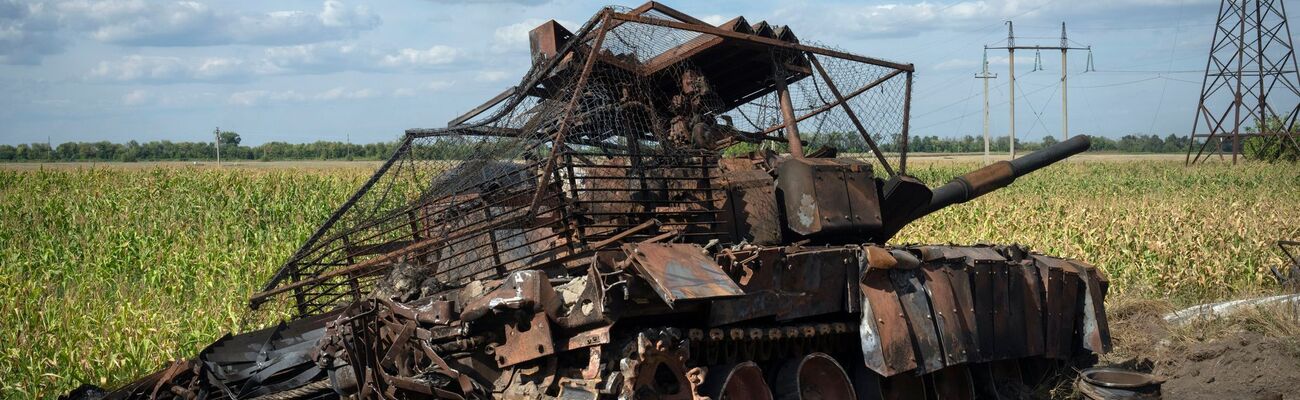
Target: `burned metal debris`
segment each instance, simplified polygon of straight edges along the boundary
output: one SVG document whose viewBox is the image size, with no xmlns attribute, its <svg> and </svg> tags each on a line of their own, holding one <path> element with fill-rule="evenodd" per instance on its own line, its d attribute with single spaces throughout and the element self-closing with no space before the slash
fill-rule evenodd
<svg viewBox="0 0 1300 400">
<path fill-rule="evenodd" d="M 273 302 L 295 310 L 298 318 L 271 328 L 221 338 L 196 356 L 112 391 L 111 398 L 249 399 L 410 398 L 716 399 L 721 398 L 996 398 L 1043 377 L 1044 371 L 1111 346 L 1103 307 L 1108 281 L 1101 271 L 1085 263 L 1038 254 L 1019 246 L 898 246 L 887 244 L 896 232 L 920 217 L 999 189 L 1020 176 L 1088 149 L 1089 138 L 1081 135 L 1017 160 L 992 164 L 932 190 L 905 173 L 912 66 L 856 55 L 801 41 L 789 27 L 737 18 L 715 26 L 653 1 L 635 9 L 605 8 L 573 32 L 551 20 L 529 33 L 534 66 L 519 84 L 439 129 L 409 129 L 399 150 L 301 247 L 251 301 L 254 308 Z M 868 150 L 864 158 L 844 157 L 825 138 L 839 131 Z"/>
</svg>

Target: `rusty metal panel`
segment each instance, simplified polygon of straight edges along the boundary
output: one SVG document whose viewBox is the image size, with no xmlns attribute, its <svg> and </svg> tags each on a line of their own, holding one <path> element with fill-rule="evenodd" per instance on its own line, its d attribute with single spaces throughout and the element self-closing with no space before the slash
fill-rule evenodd
<svg viewBox="0 0 1300 400">
<path fill-rule="evenodd" d="M 906 314 L 906 320 L 910 326 L 915 345 L 920 357 L 919 373 L 928 373 L 944 368 L 943 349 L 936 331 L 932 312 L 925 291 L 918 278 L 917 270 L 910 270 L 892 269 L 890 275 L 901 304 Z"/>
<path fill-rule="evenodd" d="M 1008 329 L 1005 334 L 999 334 L 1000 343 L 1006 344 L 1007 357 L 1023 357 L 1028 355 L 1028 343 L 1026 324 L 1027 316 L 1025 312 L 1026 297 L 1025 280 L 1022 266 L 1012 263 L 1007 263 L 1003 267 L 1007 288 L 1007 321 Z"/>
<path fill-rule="evenodd" d="M 793 253 L 788 256 L 778 279 L 778 291 L 784 298 L 776 316 L 777 320 L 786 320 L 842 311 L 843 307 L 846 283 L 844 271 L 856 269 L 857 260 L 851 248 L 836 248 L 830 249 Z"/>
<path fill-rule="evenodd" d="M 737 285 L 721 268 L 714 260 L 708 257 L 699 245 L 687 244 L 641 243 L 625 245 L 635 269 L 646 279 L 657 294 L 672 308 L 677 301 L 732 297 L 743 295 L 743 291 Z"/>
<path fill-rule="evenodd" d="M 994 338 L 993 343 L 993 360 L 999 360 L 1012 357 L 1013 343 L 1016 339 L 1014 335 L 1019 334 L 1012 329 L 1008 288 L 1007 269 L 1005 264 L 999 263 L 989 264 L 990 277 L 991 303 L 983 307 L 991 308 Z"/>
<path fill-rule="evenodd" d="M 552 354 L 556 351 L 552 338 L 549 323 L 545 314 L 539 312 L 534 314 L 530 320 L 506 325 L 504 342 L 494 350 L 497 363 L 499 367 L 506 367 Z"/>
<path fill-rule="evenodd" d="M 917 248 L 920 252 L 922 261 L 929 262 L 940 260 L 948 259 L 945 250 L 949 247 L 941 246 L 922 246 Z"/>
<path fill-rule="evenodd" d="M 992 248 L 984 246 L 977 246 L 975 247 L 945 247 L 944 254 L 950 258 L 957 256 L 968 258 L 968 262 L 978 263 L 981 262 L 1005 262 L 1006 258 Z"/>
<path fill-rule="evenodd" d="M 973 320 L 965 318 L 969 314 L 969 309 L 963 310 L 963 306 L 951 277 L 951 268 L 941 264 L 929 264 L 922 268 L 925 278 L 925 287 L 935 314 L 935 320 L 944 353 L 944 359 L 945 365 L 952 366 L 968 362 L 968 349 L 972 349 L 971 342 L 973 326 Z M 968 288 L 965 297 L 969 298 Z"/>
<path fill-rule="evenodd" d="M 990 264 L 976 264 L 968 268 L 972 282 L 973 296 L 973 302 L 972 307 L 975 318 L 978 335 L 979 360 L 984 361 L 993 359 L 995 352 L 997 333 L 994 327 L 994 305 L 993 272 Z"/>
<path fill-rule="evenodd" d="M 714 327 L 760 318 L 775 316 L 782 307 L 780 296 L 772 290 L 758 290 L 748 292 L 741 296 L 714 300 L 709 303 L 710 311 L 708 325 Z"/>
<path fill-rule="evenodd" d="M 1081 305 L 1079 294 L 1082 284 L 1077 273 L 1067 268 L 1062 268 L 1062 290 L 1060 290 L 1062 307 L 1060 326 L 1058 333 L 1060 335 L 1059 344 L 1062 348 L 1064 357 L 1071 357 L 1076 350 L 1075 331 Z"/>
<path fill-rule="evenodd" d="M 861 346 L 866 366 L 881 375 L 887 377 L 915 369 L 918 361 L 914 353 L 908 326 L 904 316 L 903 308 L 896 294 L 887 270 L 866 269 L 860 285 L 863 295 L 863 319 L 860 331 Z"/>
<path fill-rule="evenodd" d="M 1047 265 L 1049 276 L 1048 294 L 1050 303 L 1049 308 L 1053 321 L 1049 321 L 1049 325 L 1054 325 L 1052 330 L 1048 330 L 1049 340 L 1054 330 L 1054 348 L 1050 348 L 1050 356 L 1057 358 L 1069 358 L 1075 352 L 1075 345 L 1083 345 L 1087 348 L 1092 346 L 1101 347 L 1100 335 L 1092 335 L 1096 342 L 1089 343 L 1088 331 L 1096 332 L 1097 320 L 1088 314 L 1096 313 L 1096 307 L 1088 297 L 1093 287 L 1100 291 L 1099 284 L 1091 284 L 1087 269 L 1060 258 L 1035 255 L 1034 259 L 1042 265 Z M 1058 282 L 1050 282 L 1050 279 L 1058 279 Z"/>
<path fill-rule="evenodd" d="M 777 186 L 782 192 L 788 227 L 794 232 L 804 235 L 843 233 L 861 233 L 880 228 L 882 223 L 874 180 L 869 179 L 871 168 L 870 164 L 843 159 L 794 158 L 782 162 L 778 168 Z"/>
<path fill-rule="evenodd" d="M 967 361 L 976 361 L 981 359 L 980 350 L 982 332 L 979 331 L 975 312 L 975 301 L 969 267 L 960 264 L 949 266 L 943 270 L 948 277 L 954 292 L 954 298 L 958 305 L 960 316 L 966 327 L 966 338 L 967 350 L 965 354 Z"/>
<path fill-rule="evenodd" d="M 781 227 L 775 191 L 775 182 L 771 175 L 761 170 L 752 169 L 726 172 L 722 175 L 723 184 L 727 191 L 726 205 L 722 208 L 729 211 L 727 221 L 736 242 L 745 241 L 760 245 L 772 245 L 781 243 Z"/>
<path fill-rule="evenodd" d="M 1079 334 L 1084 348 L 1097 353 L 1108 352 L 1111 348 L 1108 329 L 1104 307 L 1104 296 L 1097 278 L 1095 268 L 1090 269 L 1087 265 L 1070 260 L 1066 261 L 1073 267 L 1084 284 L 1084 297 L 1082 303 L 1082 313 L 1079 328 Z"/>
<path fill-rule="evenodd" d="M 1066 310 L 1065 301 L 1062 294 L 1064 287 L 1064 272 L 1059 268 L 1055 268 L 1046 263 L 1039 261 L 1040 271 L 1045 275 L 1047 280 L 1045 288 L 1046 315 L 1044 321 L 1044 335 L 1045 355 L 1050 358 L 1057 359 L 1066 359 L 1069 355 L 1068 341 L 1062 342 L 1063 335 L 1061 331 L 1068 328 L 1070 320 L 1063 314 Z"/>
<path fill-rule="evenodd" d="M 529 37 L 531 53 L 534 58 L 541 56 L 547 58 L 555 57 L 560 47 L 574 35 L 554 20 L 550 20 L 533 29 L 529 33 Z"/>
<path fill-rule="evenodd" d="M 845 306 L 844 311 L 850 313 L 858 313 L 861 309 L 861 291 L 857 283 L 858 270 L 866 258 L 865 249 L 861 247 L 855 247 L 846 256 L 846 265 L 844 269 L 845 276 Z M 854 265 L 859 266 L 859 268 L 852 267 Z"/>
<path fill-rule="evenodd" d="M 1028 356 L 1041 356 L 1044 352 L 1042 292 L 1042 281 L 1039 277 L 1037 266 L 1031 262 L 1025 262 L 1016 268 L 1022 271 L 1023 282 L 1022 287 L 1023 311 L 1025 326 L 1025 345 Z"/>
</svg>

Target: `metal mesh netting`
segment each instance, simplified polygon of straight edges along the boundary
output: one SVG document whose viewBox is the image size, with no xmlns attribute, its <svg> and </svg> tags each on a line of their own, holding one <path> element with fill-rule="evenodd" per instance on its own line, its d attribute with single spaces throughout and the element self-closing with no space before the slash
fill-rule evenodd
<svg viewBox="0 0 1300 400">
<path fill-rule="evenodd" d="M 376 278 L 397 263 L 419 266 L 440 283 L 454 285 L 524 269 L 564 270 L 565 265 L 602 248 L 663 235 L 689 242 L 728 241 L 719 223 L 721 198 L 718 161 L 723 155 L 761 148 L 785 149 L 777 77 L 785 77 L 799 131 L 811 150 L 828 145 L 878 164 L 862 137 L 863 131 L 885 149 L 896 149 L 905 134 L 906 70 L 814 52 L 798 46 L 791 30 L 762 23 L 750 25 L 740 17 L 716 28 L 670 11 L 644 7 L 636 9 L 607 8 L 588 22 L 551 56 L 535 52 L 533 68 L 511 92 L 470 120 L 441 129 L 410 129 L 396 153 L 303 245 L 255 300 L 290 292 L 301 316 L 323 312 L 367 293 Z"/>
</svg>

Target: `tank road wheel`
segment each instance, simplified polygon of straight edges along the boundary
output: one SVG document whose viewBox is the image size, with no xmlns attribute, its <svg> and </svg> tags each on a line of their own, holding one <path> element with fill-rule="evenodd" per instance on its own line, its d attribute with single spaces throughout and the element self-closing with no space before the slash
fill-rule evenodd
<svg viewBox="0 0 1300 400">
<path fill-rule="evenodd" d="M 689 357 L 688 348 L 681 341 L 680 334 L 671 329 L 640 332 L 634 342 L 629 344 L 620 363 L 620 368 L 623 378 L 623 387 L 619 400 L 692 400 L 692 385 L 687 376 L 686 362 Z"/>
<path fill-rule="evenodd" d="M 702 385 L 699 389 L 699 393 L 711 400 L 773 400 L 773 395 L 763 377 L 763 372 L 755 362 L 744 362 L 739 364 L 729 365 L 721 365 L 710 367 Z"/>
<path fill-rule="evenodd" d="M 777 376 L 776 392 L 778 399 L 805 400 L 855 399 L 856 396 L 851 383 L 845 371 L 834 359 L 825 353 L 816 352 L 797 359 L 788 360 L 781 368 Z"/>
</svg>

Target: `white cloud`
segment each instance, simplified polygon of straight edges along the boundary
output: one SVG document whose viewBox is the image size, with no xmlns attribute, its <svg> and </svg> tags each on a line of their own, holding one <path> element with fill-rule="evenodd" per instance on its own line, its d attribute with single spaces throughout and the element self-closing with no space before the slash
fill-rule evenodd
<svg viewBox="0 0 1300 400">
<path fill-rule="evenodd" d="M 278 71 L 287 72 L 292 71 L 310 73 L 321 73 L 335 71 L 355 69 L 363 69 L 369 64 L 369 60 L 376 58 L 375 50 L 352 44 L 329 43 L 331 44 L 315 44 L 267 48 L 264 52 L 263 58 L 267 65 Z"/>
<path fill-rule="evenodd" d="M 122 104 L 129 106 L 137 106 L 150 101 L 151 97 L 150 93 L 143 90 L 137 89 L 129 92 L 122 96 Z"/>
<path fill-rule="evenodd" d="M 58 35 L 58 21 L 54 14 L 47 12 L 41 3 L 27 3 L 16 0 L 0 0 L 0 64 L 19 64 L 30 65 L 39 64 L 44 56 L 62 52 L 67 41 Z"/>
<path fill-rule="evenodd" d="M 430 0 L 435 3 L 450 4 L 490 4 L 513 3 L 528 5 L 538 5 L 548 3 L 552 0 Z"/>
<path fill-rule="evenodd" d="M 235 12 L 218 9 L 196 1 L 94 0 L 0 0 L 0 64 L 39 64 L 44 57 L 62 52 L 72 38 L 82 36 L 100 42 L 134 46 L 203 46 L 240 44 L 263 45 L 287 45 L 313 43 L 353 38 L 382 24 L 380 18 L 363 6 L 350 7 L 337 0 L 324 1 L 319 11 L 280 11 L 264 13 Z"/>
<path fill-rule="evenodd" d="M 979 60 L 961 59 L 949 59 L 935 64 L 933 68 L 936 70 L 959 70 L 975 68 L 979 67 Z"/>
<path fill-rule="evenodd" d="M 452 47 L 441 45 L 435 45 L 425 49 L 408 48 L 393 50 L 383 50 L 363 45 L 331 43 L 268 48 L 265 52 L 263 60 L 265 64 L 281 72 L 324 73 L 348 70 L 358 70 L 381 71 L 426 69 L 452 63 L 460 59 L 461 51 Z"/>
<path fill-rule="evenodd" d="M 176 1 L 161 3 L 148 3 L 138 0 L 105 1 L 69 0 L 52 3 L 63 21 L 68 22 L 71 28 L 87 32 L 90 37 L 100 42 L 152 46 L 194 46 L 240 44 L 279 45 L 317 42 L 355 37 L 360 32 L 375 28 L 382 22 L 364 6 L 348 7 L 336 0 L 325 0 L 320 11 L 278 11 L 266 13 L 242 13 L 214 9 L 206 4 L 192 1 Z"/>
<path fill-rule="evenodd" d="M 139 89 L 133 89 L 123 94 L 120 100 L 122 105 L 128 107 L 168 107 L 185 106 L 197 104 L 211 104 L 215 94 L 208 92 L 195 92 L 191 91 L 171 92 L 161 92 L 153 90 Z"/>
<path fill-rule="evenodd" d="M 124 82 L 171 83 L 187 81 L 243 81 L 261 76 L 291 74 L 322 74 L 346 71 L 388 72 L 414 70 L 425 70 L 446 65 L 458 60 L 460 52 L 455 48 L 439 45 L 424 49 L 402 49 L 386 51 L 370 47 L 351 44 L 313 44 L 267 48 L 260 58 L 185 58 L 165 56 L 128 55 L 115 60 L 100 62 L 88 72 L 87 78 L 97 81 Z"/>
<path fill-rule="evenodd" d="M 481 71 L 476 74 L 475 80 L 483 82 L 496 82 L 501 81 L 509 77 L 508 73 L 506 71 L 496 70 L 484 70 L 486 71 Z"/>
<path fill-rule="evenodd" d="M 455 81 L 436 80 L 414 87 L 404 87 L 395 89 L 391 92 L 393 97 L 413 97 L 425 92 L 437 92 L 442 91 L 455 85 Z"/>
<path fill-rule="evenodd" d="M 265 102 L 304 101 L 307 97 L 295 91 L 280 91 L 276 92 L 264 90 L 239 91 L 228 96 L 228 103 L 239 106 L 252 106 L 261 104 Z"/>
<path fill-rule="evenodd" d="M 214 58 L 184 59 L 177 57 L 130 55 L 115 61 L 101 61 L 89 72 L 88 77 L 92 80 L 102 81 L 166 83 L 188 81 L 244 80 L 252 76 L 271 72 L 267 65 L 250 63 L 240 59 L 230 58 Z"/>
<path fill-rule="evenodd" d="M 451 87 L 455 85 L 455 81 L 436 80 L 425 84 L 424 88 L 431 91 L 440 91 Z"/>
<path fill-rule="evenodd" d="M 704 16 L 697 18 L 709 24 L 716 26 L 721 24 L 731 19 L 731 18 L 721 15 L 715 14 Z"/>
<path fill-rule="evenodd" d="M 292 90 L 279 91 L 259 90 L 244 91 L 233 93 L 226 98 L 229 104 L 239 106 L 253 106 L 276 103 L 315 102 L 368 99 L 379 97 L 381 92 L 367 88 L 353 90 L 341 87 L 336 87 L 328 90 L 313 94 L 308 94 Z"/>
<path fill-rule="evenodd" d="M 379 64 L 387 67 L 402 68 L 418 68 L 448 64 L 454 62 L 457 58 L 459 52 L 454 48 L 448 46 L 436 45 L 426 49 L 402 49 L 392 54 L 384 55 Z"/>
</svg>

